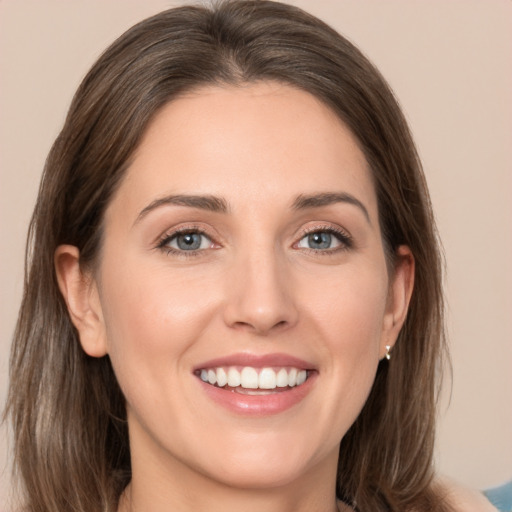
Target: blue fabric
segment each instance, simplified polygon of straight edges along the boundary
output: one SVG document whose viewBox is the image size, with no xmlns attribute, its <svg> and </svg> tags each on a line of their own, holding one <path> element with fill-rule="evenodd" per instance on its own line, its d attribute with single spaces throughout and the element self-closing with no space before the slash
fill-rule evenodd
<svg viewBox="0 0 512 512">
<path fill-rule="evenodd" d="M 490 489 L 483 491 L 489 501 L 501 512 L 512 512 L 512 480 L 503 485 L 495 488 Z"/>
</svg>

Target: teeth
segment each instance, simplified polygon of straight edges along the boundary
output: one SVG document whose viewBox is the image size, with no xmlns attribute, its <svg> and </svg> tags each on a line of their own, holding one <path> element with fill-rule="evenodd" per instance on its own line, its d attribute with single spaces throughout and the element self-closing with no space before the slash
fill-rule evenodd
<svg viewBox="0 0 512 512">
<path fill-rule="evenodd" d="M 263 368 L 259 374 L 258 385 L 259 389 L 275 389 L 277 385 L 277 378 L 276 374 L 274 370 L 270 368 Z"/>
<path fill-rule="evenodd" d="M 276 386 L 279 387 L 287 387 L 289 384 L 289 380 L 287 371 L 284 368 L 278 371 L 276 378 Z"/>
<path fill-rule="evenodd" d="M 258 373 L 254 368 L 250 367 L 244 367 L 240 375 L 241 379 L 241 387 L 248 389 L 258 389 Z"/>
<path fill-rule="evenodd" d="M 276 388 L 293 387 L 303 384 L 307 378 L 307 371 L 294 368 L 282 368 L 277 371 L 272 368 L 266 367 L 261 369 L 257 369 L 252 367 L 245 367 L 240 371 L 235 367 L 227 367 L 229 368 L 218 367 L 220 368 L 202 369 L 199 374 L 200 377 L 204 382 L 221 387 L 227 386 L 235 388 L 240 386 L 245 389 L 254 389 L 271 390 Z"/>
<path fill-rule="evenodd" d="M 240 372 L 234 368 L 229 368 L 228 371 L 228 386 L 232 387 L 236 387 L 240 386 L 241 382 L 241 379 Z"/>
<path fill-rule="evenodd" d="M 223 387 L 227 384 L 228 380 L 227 374 L 223 368 L 219 368 L 216 370 L 216 374 L 217 384 L 219 387 Z"/>
</svg>

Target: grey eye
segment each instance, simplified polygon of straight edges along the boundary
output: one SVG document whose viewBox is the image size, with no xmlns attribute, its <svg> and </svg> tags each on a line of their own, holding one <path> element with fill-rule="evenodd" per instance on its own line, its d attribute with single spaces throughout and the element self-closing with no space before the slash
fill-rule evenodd
<svg viewBox="0 0 512 512">
<path fill-rule="evenodd" d="M 315 250 L 322 250 L 333 249 L 341 244 L 340 240 L 332 234 L 326 231 L 320 231 L 316 232 L 310 233 L 302 238 L 298 243 L 298 247 L 303 248 L 307 248 Z"/>
<path fill-rule="evenodd" d="M 207 248 L 211 246 L 211 242 L 208 237 L 203 234 L 199 233 L 182 233 L 174 236 L 167 245 L 172 248 L 183 251 L 193 251 Z"/>
</svg>

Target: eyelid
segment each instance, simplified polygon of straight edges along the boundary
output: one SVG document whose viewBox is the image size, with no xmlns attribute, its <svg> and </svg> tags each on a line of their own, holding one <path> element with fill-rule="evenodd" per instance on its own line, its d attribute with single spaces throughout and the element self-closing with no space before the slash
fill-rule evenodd
<svg viewBox="0 0 512 512">
<path fill-rule="evenodd" d="M 201 225 L 195 224 L 184 224 L 173 227 L 167 230 L 160 235 L 154 243 L 154 248 L 170 253 L 185 257 L 196 256 L 210 249 L 216 249 L 221 247 L 217 235 L 211 233 L 212 230 L 207 227 Z M 354 247 L 354 243 L 352 235 L 344 228 L 338 225 L 323 222 L 318 224 L 310 224 L 301 228 L 296 237 L 292 247 L 304 251 L 310 251 L 317 254 L 332 254 L 341 251 L 350 249 Z M 170 240 L 182 234 L 188 233 L 195 233 L 206 237 L 213 245 L 207 249 L 198 249 L 189 251 L 176 249 L 168 246 Z M 338 247 L 327 249 L 315 249 L 298 247 L 298 243 L 305 237 L 313 233 L 319 232 L 326 232 L 331 234 L 336 237 L 340 244 Z"/>
<path fill-rule="evenodd" d="M 336 225 L 323 223 L 321 224 L 311 225 L 301 229 L 300 233 L 298 235 L 298 240 L 293 245 L 294 248 L 320 253 L 327 254 L 349 249 L 353 248 L 354 244 L 352 235 L 346 230 Z M 321 249 L 302 248 L 298 247 L 298 243 L 308 235 L 319 232 L 326 232 L 335 236 L 340 243 L 340 246 L 335 248 L 320 250 Z"/>
<path fill-rule="evenodd" d="M 217 237 L 211 234 L 209 229 L 195 224 L 189 224 L 187 225 L 183 225 L 171 228 L 167 230 L 161 235 L 158 238 L 155 242 L 155 248 L 164 251 L 169 254 L 170 253 L 186 257 L 197 255 L 207 250 L 208 249 L 200 249 L 188 251 L 176 249 L 169 246 L 168 245 L 170 241 L 180 235 L 187 234 L 198 234 L 204 236 L 211 242 L 213 247 L 209 248 L 217 248 L 221 245 L 216 240 Z"/>
</svg>

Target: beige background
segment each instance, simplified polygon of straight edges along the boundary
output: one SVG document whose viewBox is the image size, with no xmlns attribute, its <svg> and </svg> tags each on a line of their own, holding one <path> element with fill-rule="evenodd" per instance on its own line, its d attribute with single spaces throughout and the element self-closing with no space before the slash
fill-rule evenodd
<svg viewBox="0 0 512 512">
<path fill-rule="evenodd" d="M 448 268 L 447 289 L 454 376 L 451 404 L 442 408 L 437 453 L 441 471 L 475 487 L 496 485 L 512 477 L 512 68 L 512 1 L 506 0 L 298 0 L 292 2 L 321 17 L 355 42 L 375 62 L 392 85 L 408 117 L 424 163 L 445 248 Z M 45 156 L 62 123 L 72 95 L 81 78 L 105 46 L 135 22 L 166 7 L 183 3 L 158 0 L 0 0 L 0 322 L 0 404 L 5 400 L 9 346 L 22 289 L 24 238 Z M 0 429 L 0 505 L 4 500 L 9 485 L 6 428 Z"/>
</svg>

